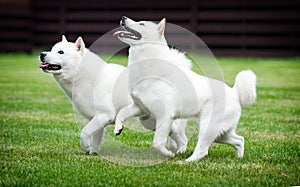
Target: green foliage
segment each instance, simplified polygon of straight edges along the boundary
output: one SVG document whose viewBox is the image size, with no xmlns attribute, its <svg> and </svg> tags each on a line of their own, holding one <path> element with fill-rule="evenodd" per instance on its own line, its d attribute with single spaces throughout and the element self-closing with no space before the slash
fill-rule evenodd
<svg viewBox="0 0 300 187">
<path fill-rule="evenodd" d="M 76 120 L 72 106 L 49 74 L 41 72 L 38 67 L 39 63 L 37 55 L 17 54 L 0 54 L 0 134 L 1 140 L 0 161 L 1 165 L 0 186 L 36 186 L 142 186 L 261 186 L 283 186 L 300 185 L 299 165 L 300 149 L 300 59 L 296 58 L 278 59 L 250 58 L 217 58 L 225 80 L 229 85 L 233 85 L 236 74 L 243 69 L 252 69 L 258 76 L 258 99 L 255 105 L 244 109 L 237 133 L 245 137 L 245 155 L 243 159 L 238 159 L 233 148 L 226 145 L 214 144 L 209 151 L 209 155 L 202 160 L 194 163 L 184 163 L 183 161 L 193 152 L 196 141 L 194 137 L 190 140 L 187 152 L 160 164 L 146 167 L 125 167 L 110 162 L 96 155 L 90 156 L 83 155 L 80 148 L 79 139 L 80 128 Z M 119 140 L 135 146 L 147 146 L 151 145 L 152 136 L 148 134 L 140 136 L 126 128 Z M 118 56 L 110 61 L 126 64 L 126 57 Z M 107 133 L 112 133 L 113 128 L 109 128 Z"/>
</svg>

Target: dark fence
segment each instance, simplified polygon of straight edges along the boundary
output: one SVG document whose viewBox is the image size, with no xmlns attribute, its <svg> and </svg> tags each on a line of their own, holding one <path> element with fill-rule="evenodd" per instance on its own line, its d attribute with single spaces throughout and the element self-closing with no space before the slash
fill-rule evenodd
<svg viewBox="0 0 300 187">
<path fill-rule="evenodd" d="M 0 1 L 0 51 L 25 51 L 29 52 L 40 48 L 50 46 L 59 40 L 61 34 L 67 35 L 71 40 L 75 40 L 79 35 L 83 36 L 88 46 L 103 34 L 119 26 L 118 21 L 124 15 L 135 19 L 158 20 L 166 16 L 168 22 L 182 26 L 199 36 L 210 48 L 215 55 L 230 56 L 278 56 L 282 57 L 289 56 L 300 56 L 300 1 L 272 0 L 263 0 L 259 1 L 247 0 L 174 0 L 170 1 L 154 0 L 150 1 L 132 0 L 126 1 L 66 0 L 62 1 L 54 0 L 48 1 L 28 0 Z"/>
</svg>

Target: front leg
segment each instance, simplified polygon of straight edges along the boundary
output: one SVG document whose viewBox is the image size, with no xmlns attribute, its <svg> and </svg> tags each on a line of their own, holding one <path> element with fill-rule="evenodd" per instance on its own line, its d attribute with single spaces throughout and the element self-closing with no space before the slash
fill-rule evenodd
<svg viewBox="0 0 300 187">
<path fill-rule="evenodd" d="M 123 129 L 123 125 L 128 118 L 138 116 L 142 114 L 143 114 L 141 110 L 138 106 L 133 103 L 121 109 L 118 113 L 116 117 L 115 123 L 114 134 L 116 135 L 120 135 Z"/>
<path fill-rule="evenodd" d="M 101 114 L 94 116 L 90 122 L 82 129 L 80 136 L 80 141 L 81 147 L 84 153 L 88 154 L 92 154 L 94 152 L 98 152 L 101 143 L 104 130 L 104 129 L 109 123 L 110 120 L 109 115 Z"/>
<path fill-rule="evenodd" d="M 96 133 L 92 135 L 91 140 L 91 145 L 90 154 L 95 153 L 99 153 L 100 151 L 100 144 L 101 144 L 104 133 L 104 129 L 102 129 L 96 132 Z"/>
<path fill-rule="evenodd" d="M 153 148 L 158 151 L 158 152 L 164 156 L 171 158 L 175 156 L 170 150 L 167 150 L 165 146 L 166 146 L 167 138 L 170 132 L 171 126 L 171 125 L 173 121 L 171 118 L 172 117 L 167 116 L 162 119 L 157 119 L 156 126 L 156 130 L 154 136 L 153 144 Z"/>
</svg>

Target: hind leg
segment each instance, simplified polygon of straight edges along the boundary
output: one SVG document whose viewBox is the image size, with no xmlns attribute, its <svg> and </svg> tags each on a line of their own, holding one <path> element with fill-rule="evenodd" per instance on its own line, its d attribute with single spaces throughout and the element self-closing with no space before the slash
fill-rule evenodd
<svg viewBox="0 0 300 187">
<path fill-rule="evenodd" d="M 171 139 L 170 142 L 171 146 L 175 144 L 176 144 L 177 153 L 182 153 L 186 151 L 188 140 L 185 131 L 187 123 L 187 120 L 185 119 L 178 119 L 174 121 L 172 125 L 170 135 Z"/>
<path fill-rule="evenodd" d="M 234 147 L 236 151 L 237 157 L 242 158 L 244 154 L 244 139 L 243 137 L 236 134 L 235 130 L 232 130 L 225 134 L 224 134 L 220 137 L 216 139 L 216 141 L 217 143 L 228 144 Z"/>
<path fill-rule="evenodd" d="M 172 124 L 171 131 L 169 135 L 170 137 L 169 142 L 167 146 L 169 149 L 176 150 L 177 153 L 182 153 L 186 151 L 188 141 L 187 137 L 185 133 L 185 129 L 187 124 L 187 120 L 185 119 L 176 119 Z M 142 116 L 138 118 L 139 122 L 146 128 L 150 130 L 155 130 L 156 128 L 156 119 L 153 117 L 146 116 Z"/>
<path fill-rule="evenodd" d="M 156 126 L 156 130 L 154 135 L 153 146 L 154 149 L 164 156 L 171 158 L 175 156 L 172 152 L 166 149 L 166 144 L 169 133 L 170 133 L 171 125 L 173 121 L 171 118 L 166 118 L 168 119 L 157 120 Z"/>
<path fill-rule="evenodd" d="M 220 128 L 222 124 L 223 116 L 223 112 L 220 112 L 222 108 L 214 108 L 209 104 L 203 107 L 201 115 L 199 119 L 199 125 L 198 140 L 194 151 L 192 155 L 187 159 L 186 158 L 186 162 L 190 162 L 199 160 L 206 156 L 208 154 L 208 150 L 210 146 L 214 141 L 218 135 L 220 131 Z"/>
<path fill-rule="evenodd" d="M 199 126 L 200 125 L 198 135 L 198 139 L 195 150 L 191 156 L 184 161 L 189 162 L 191 162 L 199 160 L 206 156 L 208 153 L 209 146 L 213 143 L 214 139 L 215 138 L 210 138 L 210 135 L 206 135 L 208 134 L 206 132 L 209 127 L 209 119 L 204 119 L 206 120 L 198 120 L 200 121 Z M 201 126 L 200 124 L 201 123 Z"/>
</svg>

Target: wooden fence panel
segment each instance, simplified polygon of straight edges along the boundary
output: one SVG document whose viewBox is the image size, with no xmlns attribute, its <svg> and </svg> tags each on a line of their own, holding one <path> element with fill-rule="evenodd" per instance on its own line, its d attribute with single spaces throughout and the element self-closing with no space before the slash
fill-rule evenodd
<svg viewBox="0 0 300 187">
<path fill-rule="evenodd" d="M 4 4 L 0 4 L 0 28 L 1 26 L 0 33 L 0 51 L 24 51 L 28 52 L 32 50 L 31 35 L 31 26 L 32 24 L 30 19 L 31 15 L 30 8 L 25 4 L 18 4 L 6 3 Z"/>
<path fill-rule="evenodd" d="M 61 39 L 61 35 L 64 34 L 73 42 L 78 36 L 82 36 L 86 42 L 87 46 L 91 45 L 97 39 L 107 32 L 119 27 L 119 20 L 124 15 L 131 17 L 137 20 L 159 20 L 166 16 L 168 22 L 181 26 L 189 30 L 201 38 L 210 48 L 215 55 L 232 56 L 300 56 L 300 1 L 270 0 L 259 1 L 247 0 L 185 0 L 162 1 L 154 0 L 150 1 L 130 0 L 126 1 L 70 0 L 53 0 L 49 1 L 33 0 L 15 0 L 14 4 L 0 1 L 0 23 L 1 27 L 0 34 L 0 51 L 31 51 L 35 49 L 49 47 Z M 170 39 L 174 45 L 178 44 L 195 46 L 182 38 L 177 38 L 173 35 L 169 33 Z M 102 45 L 110 46 L 119 45 L 109 40 L 103 40 L 107 42 Z"/>
<path fill-rule="evenodd" d="M 198 5 L 197 18 L 197 35 L 205 41 L 213 52 L 217 55 L 244 56 L 300 56 L 300 28 L 299 23 L 300 21 L 299 2 L 293 1 L 285 2 L 287 1 L 241 1 L 229 0 L 215 3 L 215 1 L 205 1 Z"/>
</svg>

